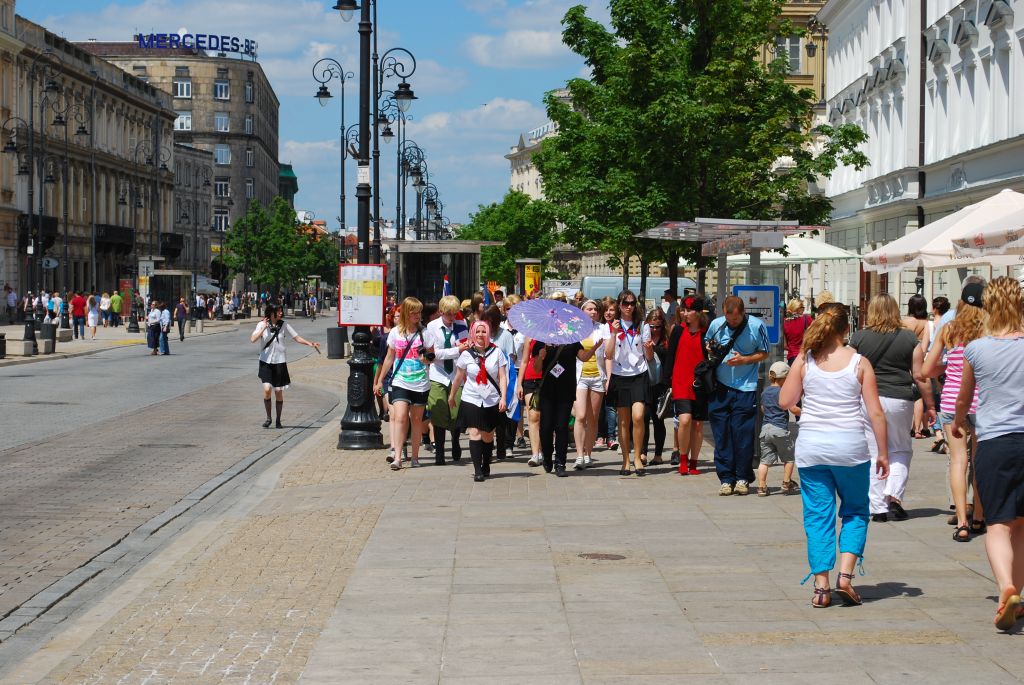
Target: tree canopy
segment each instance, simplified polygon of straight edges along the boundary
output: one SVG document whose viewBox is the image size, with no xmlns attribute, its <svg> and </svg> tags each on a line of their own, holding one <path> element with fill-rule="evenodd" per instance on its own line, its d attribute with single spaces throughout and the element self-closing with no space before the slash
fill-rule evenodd
<svg viewBox="0 0 1024 685">
<path fill-rule="evenodd" d="M 544 200 L 534 200 L 521 191 L 510 190 L 500 203 L 492 203 L 486 206 L 480 205 L 478 211 L 470 216 L 470 222 L 459 230 L 457 237 L 464 240 L 490 240 L 503 242 L 501 246 L 486 246 L 481 249 L 481 275 L 484 280 L 494 280 L 500 283 L 512 283 L 515 279 L 515 259 L 526 257 L 548 259 L 555 244 L 557 235 L 554 205 Z"/>
<path fill-rule="evenodd" d="M 829 176 L 840 161 L 861 168 L 868 160 L 857 148 L 867 137 L 854 125 L 812 127 L 816 93 L 786 84 L 786 58 L 764 63 L 759 59 L 764 45 L 775 45 L 777 37 L 801 32 L 781 17 L 782 0 L 612 0 L 610 29 L 587 16 L 585 6 L 572 7 L 563 18 L 563 41 L 587 63 L 592 77 L 568 81 L 569 100 L 550 92 L 546 99 L 548 114 L 558 127 L 558 135 L 545 140 L 533 160 L 542 176 L 545 195 L 557 208 L 557 218 L 564 226 L 563 240 L 583 249 L 598 248 L 617 256 L 638 255 L 643 260 L 668 259 L 672 276 L 679 257 L 701 264 L 699 244 L 667 244 L 635 238 L 635 233 L 666 221 L 708 216 L 745 219 L 762 218 L 796 219 L 809 224 L 826 223 L 831 207 L 828 197 L 807 194 L 807 185 L 820 176 Z"/>
</svg>

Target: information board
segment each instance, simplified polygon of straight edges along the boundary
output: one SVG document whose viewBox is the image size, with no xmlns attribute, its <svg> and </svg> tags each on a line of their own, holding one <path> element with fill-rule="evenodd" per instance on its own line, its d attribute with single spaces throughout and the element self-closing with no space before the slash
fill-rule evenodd
<svg viewBox="0 0 1024 685">
<path fill-rule="evenodd" d="M 781 297 L 780 288 L 775 285 L 735 285 L 732 293 L 743 300 L 746 314 L 759 317 L 766 327 L 769 340 L 772 344 L 778 344 L 781 336 Z"/>
<path fill-rule="evenodd" d="M 386 299 L 386 265 L 378 264 L 363 265 L 359 264 L 339 264 L 339 303 L 338 326 L 382 326 Z"/>
</svg>

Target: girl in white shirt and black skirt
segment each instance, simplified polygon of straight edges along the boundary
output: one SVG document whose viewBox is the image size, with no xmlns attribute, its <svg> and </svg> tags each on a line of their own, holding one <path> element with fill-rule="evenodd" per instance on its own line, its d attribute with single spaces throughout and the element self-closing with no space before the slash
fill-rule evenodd
<svg viewBox="0 0 1024 685">
<path fill-rule="evenodd" d="M 474 482 L 480 482 L 490 475 L 490 462 L 493 451 L 495 429 L 501 425 L 499 418 L 505 412 L 508 377 L 506 356 L 491 342 L 490 327 L 487 321 L 481 319 L 473 323 L 470 328 L 471 347 L 459 356 L 456 363 L 456 373 L 450 389 L 449 405 L 455 407 L 458 389 L 464 385 L 459 410 L 459 427 L 468 430 L 469 448 L 474 466 Z"/>
<path fill-rule="evenodd" d="M 262 342 L 258 375 L 263 384 L 263 398 L 266 416 L 263 428 L 269 428 L 271 424 L 271 391 L 276 397 L 276 428 L 282 428 L 281 417 L 283 405 L 283 390 L 289 386 L 290 380 L 286 360 L 285 342 L 281 334 L 287 334 L 297 343 L 312 347 L 319 353 L 320 344 L 303 339 L 289 324 L 283 322 L 283 310 L 280 305 L 272 304 L 267 306 L 265 318 L 259 323 L 250 338 L 251 343 Z"/>
<path fill-rule="evenodd" d="M 622 468 L 619 475 L 629 475 L 630 449 L 632 444 L 634 470 L 637 476 L 645 476 L 645 469 L 641 458 L 642 444 L 645 439 L 645 412 L 650 393 L 650 382 L 648 374 L 648 362 L 654 355 L 650 329 L 639 307 L 636 295 L 631 290 L 623 290 L 618 297 L 619 318 L 610 323 L 610 336 L 606 342 L 605 359 L 610 371 L 610 378 L 607 391 L 607 401 L 617 412 L 619 438 L 622 452 Z"/>
</svg>

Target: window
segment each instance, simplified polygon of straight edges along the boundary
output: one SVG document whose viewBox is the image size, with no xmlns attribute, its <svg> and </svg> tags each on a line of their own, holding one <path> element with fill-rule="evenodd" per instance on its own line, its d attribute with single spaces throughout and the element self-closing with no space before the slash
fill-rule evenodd
<svg viewBox="0 0 1024 685">
<path fill-rule="evenodd" d="M 179 131 L 188 131 L 192 130 L 192 111 L 177 111 L 177 117 L 174 124 L 174 130 Z"/>
<path fill-rule="evenodd" d="M 214 129 L 218 132 L 229 132 L 229 117 L 227 112 L 216 112 L 214 116 Z"/>
<path fill-rule="evenodd" d="M 215 197 L 224 198 L 230 197 L 230 184 L 228 179 L 217 179 L 214 183 L 214 187 Z"/>
<path fill-rule="evenodd" d="M 174 81 L 174 98 L 192 98 L 192 84 L 190 79 L 186 78 L 176 78 Z"/>
<path fill-rule="evenodd" d="M 230 81 L 218 79 L 214 83 L 214 99 L 225 100 L 230 99 Z"/>
<path fill-rule="evenodd" d="M 254 180 L 250 178 L 246 180 L 246 199 L 253 199 L 255 196 Z"/>
<path fill-rule="evenodd" d="M 146 77 L 147 73 L 147 67 L 144 65 L 133 65 L 133 74 L 138 77 L 142 78 Z"/>
<path fill-rule="evenodd" d="M 245 102 L 250 104 L 254 102 L 254 85 L 252 81 L 246 81 L 245 84 L 244 94 Z"/>
<path fill-rule="evenodd" d="M 231 161 L 231 150 L 229 146 L 224 144 L 217 144 L 214 151 L 215 164 L 220 165 L 230 165 Z"/>
<path fill-rule="evenodd" d="M 228 76 L 228 69 L 226 68 L 218 68 L 217 71 L 217 77 L 220 78 L 227 78 Z"/>
<path fill-rule="evenodd" d="M 776 58 L 785 58 L 788 62 L 788 73 L 795 74 L 801 73 L 801 50 L 800 37 L 796 35 L 784 37 L 778 39 L 776 47 Z"/>
<path fill-rule="evenodd" d="M 254 166 L 254 148 L 246 148 L 245 154 L 246 166 L 250 168 Z"/>
<path fill-rule="evenodd" d="M 185 66 L 175 66 L 175 77 L 188 77 L 190 74 L 189 67 Z"/>
<path fill-rule="evenodd" d="M 245 115 L 245 134 L 249 135 L 253 134 L 253 115 Z"/>
<path fill-rule="evenodd" d="M 216 208 L 214 210 L 214 230 L 223 232 L 229 229 L 229 221 L 228 212 L 226 209 Z"/>
</svg>

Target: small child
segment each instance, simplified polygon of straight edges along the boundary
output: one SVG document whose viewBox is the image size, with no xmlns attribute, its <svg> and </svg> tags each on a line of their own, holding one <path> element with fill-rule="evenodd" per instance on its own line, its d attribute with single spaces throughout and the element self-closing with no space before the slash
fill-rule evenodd
<svg viewBox="0 0 1024 685">
<path fill-rule="evenodd" d="M 790 369 L 786 362 L 779 361 L 772 364 L 769 371 L 770 386 L 763 391 L 761 398 L 761 407 L 764 417 L 760 437 L 761 456 L 758 468 L 758 496 L 768 496 L 770 492 L 767 482 L 768 467 L 781 462 L 784 466 L 784 473 L 781 490 L 783 494 L 789 495 L 797 492 L 797 486 L 793 481 L 795 441 L 789 428 L 789 412 L 780 408 L 779 403 L 780 392 Z M 793 407 L 791 411 L 798 417 L 800 414 L 800 407 Z"/>
</svg>

